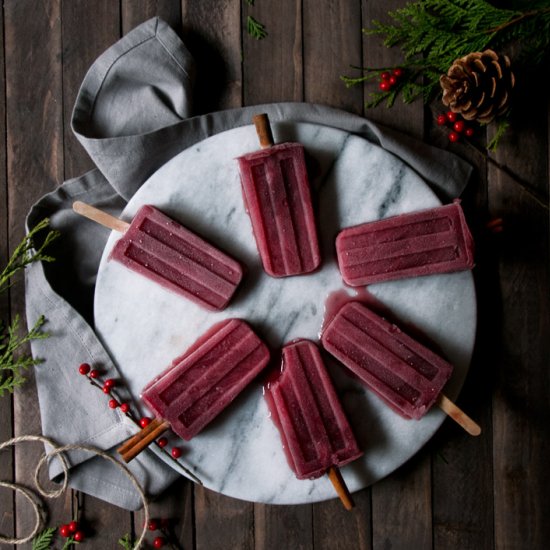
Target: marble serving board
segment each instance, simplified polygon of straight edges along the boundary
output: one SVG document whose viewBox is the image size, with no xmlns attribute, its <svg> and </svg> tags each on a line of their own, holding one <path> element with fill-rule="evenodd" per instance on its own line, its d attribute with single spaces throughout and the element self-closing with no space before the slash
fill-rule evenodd
<svg viewBox="0 0 550 550">
<path fill-rule="evenodd" d="M 332 128 L 309 124 L 278 123 L 273 125 L 275 141 L 299 141 L 305 145 L 316 205 L 323 262 L 321 270 L 309 275 L 280 279 L 271 278 L 262 271 L 250 222 L 243 204 L 236 157 L 259 148 L 254 126 L 235 129 L 216 135 L 182 152 L 156 172 L 136 193 L 121 216 L 129 222 L 142 204 L 152 204 L 240 260 L 246 267 L 246 278 L 227 310 L 213 314 L 108 259 L 108 255 L 120 235 L 113 233 L 108 240 L 98 272 L 95 299 L 95 320 L 98 333 L 137 403 L 142 387 L 165 368 L 213 324 L 228 317 L 246 318 L 276 351 L 284 343 L 300 337 L 318 341 L 327 299 L 336 292 L 355 293 L 343 285 L 335 260 L 334 239 L 340 228 L 440 204 L 424 180 L 396 157 L 364 139 Z M 277 430 L 270 419 L 259 379 L 212 423 L 190 442 L 173 441 L 185 451 L 179 461 L 199 477 L 206 487 L 229 496 L 264 503 L 307 503 L 336 497 L 327 476 L 313 481 L 297 481 L 287 464 Z M 476 328 L 476 303 L 472 274 L 465 272 L 370 285 L 369 291 L 398 319 L 419 331 L 456 366 L 445 392 L 452 398 L 456 397 L 467 372 L 473 348 Z M 408 421 L 398 416 L 336 364 L 328 362 L 329 369 L 365 456 L 341 470 L 350 491 L 358 491 L 390 473 L 411 457 L 429 440 L 446 416 L 435 408 L 420 421 Z"/>
</svg>

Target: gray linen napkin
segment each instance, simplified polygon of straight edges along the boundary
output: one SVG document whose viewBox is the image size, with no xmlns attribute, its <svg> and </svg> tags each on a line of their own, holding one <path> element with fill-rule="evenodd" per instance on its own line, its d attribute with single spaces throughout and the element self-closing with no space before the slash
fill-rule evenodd
<svg viewBox="0 0 550 550">
<path fill-rule="evenodd" d="M 322 124 L 352 132 L 374 142 L 399 157 L 419 173 L 445 201 L 459 196 L 472 172 L 469 166 L 453 155 L 430 147 L 351 114 L 324 106 L 300 103 L 273 104 L 236 109 L 190 118 L 193 63 L 188 51 L 173 30 L 159 18 L 154 18 L 134 29 L 100 56 L 90 69 L 83 82 L 76 101 L 72 122 L 74 132 L 98 168 L 65 183 L 39 200 L 32 208 L 27 219 L 27 229 L 32 228 L 45 217 L 51 218 L 51 226 L 62 233 L 51 252 L 58 258 L 54 264 L 33 264 L 26 272 L 26 303 L 28 324 L 33 325 L 40 314 L 45 314 L 50 338 L 32 343 L 33 356 L 45 359 L 36 369 L 43 433 L 59 443 L 88 443 L 114 453 L 117 445 L 135 430 L 120 411 L 107 408 L 105 398 L 76 371 L 79 363 L 88 362 L 103 369 L 106 376 L 117 377 L 117 369 L 93 330 L 93 294 L 98 265 L 109 231 L 72 213 L 72 201 L 79 199 L 117 215 L 145 180 L 172 157 L 193 144 L 219 132 L 250 123 L 253 114 L 266 111 L 273 121 L 288 120 Z M 82 453 L 72 453 L 70 486 L 125 508 L 136 509 L 140 504 L 138 496 L 128 480 L 109 463 Z M 131 468 L 149 493 L 156 495 L 175 479 L 177 473 L 147 450 L 131 463 Z M 60 470 L 55 460 L 50 469 L 51 478 L 59 478 Z"/>
</svg>

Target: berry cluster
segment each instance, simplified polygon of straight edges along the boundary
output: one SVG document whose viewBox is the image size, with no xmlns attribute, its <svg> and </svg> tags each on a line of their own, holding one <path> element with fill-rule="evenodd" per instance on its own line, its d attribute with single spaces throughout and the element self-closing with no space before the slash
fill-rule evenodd
<svg viewBox="0 0 550 550">
<path fill-rule="evenodd" d="M 144 429 L 150 423 L 152 419 L 148 417 L 142 417 L 138 419 L 132 414 L 130 406 L 127 402 L 121 400 L 116 394 L 115 389 L 119 383 L 114 378 L 108 378 L 101 382 L 102 374 L 100 370 L 92 367 L 87 363 L 82 363 L 78 369 L 80 374 L 87 377 L 91 384 L 101 389 L 106 395 L 110 396 L 108 406 L 112 409 L 119 409 L 137 425 Z M 170 452 L 170 456 L 177 461 L 182 455 L 182 450 L 178 447 L 173 447 Z M 168 444 L 168 438 L 162 437 L 155 442 L 165 453 L 164 449 Z"/>
<path fill-rule="evenodd" d="M 472 137 L 474 134 L 474 129 L 464 121 L 460 115 L 451 111 L 447 111 L 446 113 L 438 115 L 436 119 L 439 126 L 450 126 L 451 130 L 448 134 L 448 138 L 450 142 L 454 143 L 459 141 L 463 135 L 467 137 Z"/>
<path fill-rule="evenodd" d="M 161 531 L 161 536 L 157 536 L 153 541 L 153 547 L 156 549 L 164 548 L 168 540 L 167 531 L 169 527 L 169 520 L 164 518 L 160 519 L 150 519 L 147 525 L 148 530 L 153 532 L 157 531 Z"/>
<path fill-rule="evenodd" d="M 395 68 L 390 71 L 385 71 L 380 74 L 380 79 L 379 86 L 380 90 L 386 92 L 391 90 L 399 80 L 403 74 L 403 69 L 399 68 Z"/>
<path fill-rule="evenodd" d="M 69 523 L 61 525 L 59 528 L 59 534 L 64 538 L 70 539 L 68 542 L 75 542 L 79 543 L 83 541 L 85 537 L 84 533 L 81 529 L 79 523 L 74 520 Z"/>
</svg>

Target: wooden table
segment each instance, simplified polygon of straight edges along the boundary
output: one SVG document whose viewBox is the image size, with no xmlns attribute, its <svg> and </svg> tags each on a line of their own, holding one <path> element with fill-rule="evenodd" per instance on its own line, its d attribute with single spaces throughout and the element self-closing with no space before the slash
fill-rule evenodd
<svg viewBox="0 0 550 550">
<path fill-rule="evenodd" d="M 338 77 L 351 72 L 349 65 L 382 66 L 399 64 L 399 52 L 382 47 L 380 39 L 362 36 L 361 27 L 402 5 L 403 1 L 256 0 L 254 7 L 238 0 L 7 0 L 3 1 L 0 49 L 4 65 L 0 75 L 0 133 L 5 137 L 0 153 L 0 265 L 24 235 L 24 218 L 33 200 L 93 166 L 70 130 L 71 111 L 79 85 L 94 59 L 129 29 L 157 14 L 178 30 L 198 64 L 197 113 L 264 102 L 293 100 L 323 103 L 366 116 L 469 159 L 477 169 L 463 200 L 477 237 L 478 259 L 475 271 L 479 303 L 479 327 L 473 363 L 458 403 L 483 425 L 483 435 L 473 439 L 448 421 L 416 456 L 389 477 L 355 495 L 356 509 L 347 514 L 337 500 L 313 505 L 271 506 L 239 501 L 210 492 L 182 479 L 153 506 L 155 516 L 173 518 L 173 534 L 184 549 L 423 549 L 548 549 L 550 500 L 549 365 L 550 349 L 548 208 L 537 203 L 518 182 L 522 181 L 548 197 L 548 92 L 543 82 L 532 83 L 523 97 L 515 125 L 491 160 L 464 144 L 450 144 L 433 117 L 444 110 L 440 103 L 427 110 L 420 103 L 363 111 L 368 88 L 346 88 Z M 78 507 L 91 532 L 84 548 L 117 548 L 117 538 L 142 527 L 142 513 L 133 514 L 84 495 L 67 492 L 65 497 L 48 503 L 51 527 L 69 521 Z M 0 441 L 16 435 L 41 432 L 37 396 L 32 376 L 14 396 L 0 398 Z M 0 497 L 0 533 L 27 533 L 33 524 L 32 513 L 23 501 L 2 490 Z M 0 456 L 0 478 L 28 481 L 36 456 L 25 447 Z M 0 299 L 1 319 L 25 312 L 22 280 Z M 266 25 L 269 35 L 263 42 L 252 39 L 245 30 L 248 13 Z M 486 221 L 496 216 L 504 219 L 504 232 L 495 235 L 483 229 Z"/>
</svg>

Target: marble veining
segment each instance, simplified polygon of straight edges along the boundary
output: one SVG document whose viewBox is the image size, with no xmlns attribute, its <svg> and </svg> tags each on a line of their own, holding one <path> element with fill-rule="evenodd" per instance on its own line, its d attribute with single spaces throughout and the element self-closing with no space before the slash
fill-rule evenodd
<svg viewBox="0 0 550 550">
<path fill-rule="evenodd" d="M 318 339 L 329 294 L 345 289 L 338 272 L 333 241 L 340 228 L 436 205 L 440 202 L 421 178 L 393 155 L 363 139 L 335 129 L 312 124 L 274 123 L 275 141 L 295 140 L 305 144 L 315 201 L 323 263 L 321 269 L 311 275 L 278 279 L 271 278 L 262 271 L 248 215 L 243 206 L 236 157 L 259 148 L 252 125 L 219 134 L 179 154 L 152 176 L 133 197 L 122 215 L 129 222 L 141 204 L 153 204 L 246 265 L 244 281 L 229 307 L 223 312 L 211 313 L 107 259 L 109 252 L 119 236 L 111 234 L 98 273 L 95 298 L 95 319 L 97 331 L 138 403 L 140 390 L 214 323 L 231 316 L 247 319 L 274 349 L 295 338 Z M 329 480 L 298 481 L 286 463 L 278 432 L 271 421 L 262 394 L 261 379 L 248 387 L 227 410 L 190 442 L 178 442 L 185 452 L 180 462 L 197 474 L 207 487 L 233 497 L 266 503 L 300 503 L 324 500 L 335 496 Z M 467 272 L 375 284 L 368 288 L 400 320 L 423 332 L 456 367 L 445 393 L 455 398 L 465 378 L 473 348 L 476 324 L 476 305 L 472 274 Z M 406 461 L 428 441 L 445 417 L 441 411 L 432 410 L 420 421 L 407 421 L 398 416 L 343 371 L 337 363 L 329 360 L 328 367 L 365 456 L 341 470 L 352 492 L 377 481 Z"/>
</svg>

